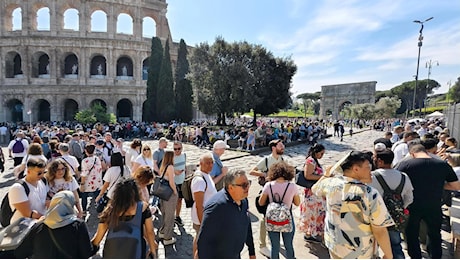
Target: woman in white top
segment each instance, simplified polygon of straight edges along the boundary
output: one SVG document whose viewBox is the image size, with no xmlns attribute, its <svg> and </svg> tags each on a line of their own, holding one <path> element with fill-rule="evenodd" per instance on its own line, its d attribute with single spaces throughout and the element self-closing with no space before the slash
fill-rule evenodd
<svg viewBox="0 0 460 260">
<path fill-rule="evenodd" d="M 132 162 L 132 172 L 134 172 L 138 167 L 146 165 L 154 169 L 153 164 L 153 160 L 151 148 L 149 145 L 144 144 L 142 147 L 142 153 L 133 161 Z"/>
<path fill-rule="evenodd" d="M 59 158 L 57 158 L 48 165 L 48 170 L 45 175 L 49 188 L 48 195 L 51 199 L 57 192 L 65 190 L 70 191 L 74 194 L 75 200 L 75 204 L 77 208 L 78 212 L 78 216 L 80 219 L 83 215 L 83 213 L 79 198 L 78 191 L 79 186 L 75 178 L 71 175 L 70 170 L 65 161 Z"/>
<path fill-rule="evenodd" d="M 135 138 L 131 144 L 129 149 L 126 151 L 125 158 L 125 163 L 127 167 L 131 170 L 132 170 L 132 163 L 141 153 L 142 142 L 141 139 L 137 138 Z"/>
<path fill-rule="evenodd" d="M 25 155 L 20 165 L 16 166 L 13 170 L 14 174 L 17 178 L 18 179 L 22 179 L 27 172 L 26 165 L 28 161 L 29 160 L 33 158 L 42 160 L 46 163 L 48 160 L 43 154 L 43 150 L 40 144 L 38 143 L 31 143 L 27 151 L 26 157 Z"/>
<path fill-rule="evenodd" d="M 107 198 L 112 199 L 113 194 L 116 184 L 129 175 L 129 171 L 125 167 L 123 163 L 123 159 L 121 153 L 118 152 L 111 155 L 110 160 L 111 167 L 108 169 L 103 178 L 104 182 L 101 189 L 99 194 L 96 198 L 96 203 L 100 200 L 107 190 Z"/>
</svg>

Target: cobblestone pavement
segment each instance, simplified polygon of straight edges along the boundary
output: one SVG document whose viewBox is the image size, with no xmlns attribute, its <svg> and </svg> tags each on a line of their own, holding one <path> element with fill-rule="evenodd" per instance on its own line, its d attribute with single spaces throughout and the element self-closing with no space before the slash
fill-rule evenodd
<svg viewBox="0 0 460 260">
<path fill-rule="evenodd" d="M 326 152 L 320 162 L 325 167 L 332 165 L 349 151 L 353 149 L 357 150 L 361 150 L 365 149 L 372 150 L 372 144 L 374 140 L 382 136 L 383 132 L 366 129 L 360 132 L 354 129 L 356 133 L 351 136 L 345 135 L 342 143 L 338 137 L 332 137 L 320 141 L 326 148 Z M 184 258 L 192 258 L 192 243 L 195 232 L 192 227 L 191 214 L 191 209 L 183 207 L 181 212 L 181 216 L 184 226 L 175 226 L 175 236 L 177 240 L 176 245 L 165 246 L 159 241 L 159 258 L 171 258 L 175 259 Z M 270 152 L 265 152 L 258 155 L 252 155 L 246 151 L 228 150 L 222 157 L 224 166 L 228 166 L 229 168 L 242 169 L 248 171 L 262 158 Z M 295 254 L 297 258 L 306 259 L 329 258 L 329 254 L 325 248 L 318 244 L 311 244 L 303 241 L 303 234 L 297 229 L 294 239 Z M 255 207 L 254 200 L 261 188 L 258 184 L 255 177 L 249 176 L 253 184 L 250 189 L 249 194 L 250 210 L 253 234 L 257 258 L 265 258 L 259 251 L 258 243 L 259 237 L 259 221 L 262 215 L 258 213 Z M 310 146 L 306 144 L 300 144 L 298 145 L 286 147 L 284 155 L 288 162 L 296 166 L 302 166 L 304 162 L 305 156 Z M 199 162 L 199 157 L 204 153 L 211 151 L 207 149 L 201 149 L 193 145 L 188 144 L 184 144 L 184 151 L 187 155 L 187 165 L 197 165 Z M 2 198 L 7 191 L 9 186 L 14 182 L 10 167 L 14 164 L 12 160 L 7 160 L 6 171 L 0 177 L 0 198 Z M 87 218 L 88 227 L 92 236 L 95 232 L 97 228 L 97 213 L 92 205 Z M 442 258 L 453 258 L 449 251 L 451 238 L 450 233 L 442 231 L 444 252 Z M 299 213 L 299 207 L 294 207 L 293 210 L 296 222 L 298 221 Z M 158 147 L 158 141 L 146 141 L 155 149 Z M 241 254 L 244 259 L 249 257 L 246 246 Z M 161 220 L 161 214 L 154 221 L 154 226 L 158 227 Z M 280 257 L 285 258 L 282 246 Z M 101 258 L 102 250 L 94 258 Z M 172 149 L 172 144 L 170 141 L 168 148 Z M 4 153 L 8 155 L 6 148 L 3 148 Z M 328 133 L 332 133 L 332 129 L 328 129 Z M 224 225 L 226 220 L 222 220 Z M 268 236 L 266 241 L 269 243 Z M 298 191 L 301 192 L 300 186 Z M 128 141 L 125 145 L 129 145 Z"/>
</svg>

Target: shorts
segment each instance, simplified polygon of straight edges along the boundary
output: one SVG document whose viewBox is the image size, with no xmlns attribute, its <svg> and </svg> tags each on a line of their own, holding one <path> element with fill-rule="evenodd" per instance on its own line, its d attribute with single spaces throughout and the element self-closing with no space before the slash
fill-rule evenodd
<svg viewBox="0 0 460 260">
<path fill-rule="evenodd" d="M 178 193 L 178 198 L 184 198 L 181 190 L 182 184 L 176 184 L 176 188 Z"/>
</svg>

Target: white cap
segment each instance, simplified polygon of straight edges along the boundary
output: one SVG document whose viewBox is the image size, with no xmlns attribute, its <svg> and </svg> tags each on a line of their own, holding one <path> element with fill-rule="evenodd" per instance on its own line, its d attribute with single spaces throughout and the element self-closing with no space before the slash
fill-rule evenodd
<svg viewBox="0 0 460 260">
<path fill-rule="evenodd" d="M 227 149 L 231 147 L 225 143 L 225 142 L 221 140 L 216 140 L 218 141 L 214 142 L 213 147 L 215 149 Z"/>
<path fill-rule="evenodd" d="M 375 143 L 374 149 L 376 152 L 380 152 L 385 150 L 386 149 L 387 149 L 386 145 L 383 143 L 377 143 L 376 145 Z"/>
</svg>

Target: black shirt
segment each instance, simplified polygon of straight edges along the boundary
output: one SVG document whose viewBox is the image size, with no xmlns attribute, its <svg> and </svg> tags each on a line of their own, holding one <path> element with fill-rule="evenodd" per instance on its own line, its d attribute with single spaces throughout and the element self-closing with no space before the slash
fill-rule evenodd
<svg viewBox="0 0 460 260">
<path fill-rule="evenodd" d="M 438 159 L 430 158 L 415 158 L 403 161 L 402 161 L 396 169 L 406 173 L 409 177 L 413 186 L 414 203 L 441 203 L 442 196 L 445 182 L 453 182 L 458 180 L 457 176 L 450 165 L 445 162 Z"/>
</svg>

